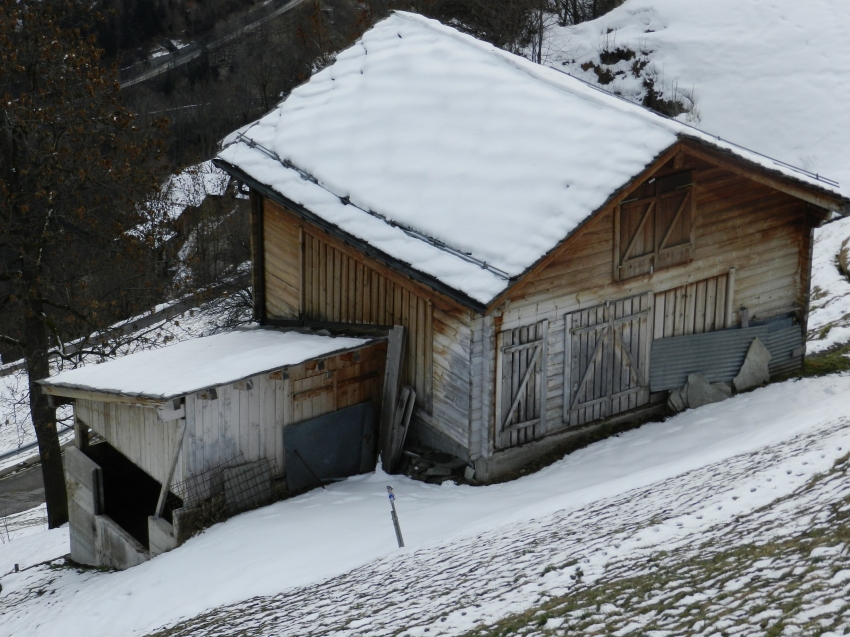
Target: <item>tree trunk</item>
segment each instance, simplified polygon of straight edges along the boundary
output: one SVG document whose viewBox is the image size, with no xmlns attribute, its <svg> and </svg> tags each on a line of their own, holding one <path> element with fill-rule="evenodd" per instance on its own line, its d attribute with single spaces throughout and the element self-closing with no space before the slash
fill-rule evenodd
<svg viewBox="0 0 850 637">
<path fill-rule="evenodd" d="M 67 495 L 61 451 L 56 427 L 56 410 L 49 406 L 47 397 L 35 381 L 49 377 L 49 336 L 41 305 L 37 302 L 30 302 L 24 326 L 24 347 L 29 379 L 30 410 L 40 453 L 49 528 L 57 528 L 68 521 L 68 510 Z"/>
</svg>

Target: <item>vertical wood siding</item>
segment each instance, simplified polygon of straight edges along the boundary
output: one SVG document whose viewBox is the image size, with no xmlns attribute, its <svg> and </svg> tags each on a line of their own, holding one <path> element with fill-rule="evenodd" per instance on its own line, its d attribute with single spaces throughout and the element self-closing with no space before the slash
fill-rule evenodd
<svg viewBox="0 0 850 637">
<path fill-rule="evenodd" d="M 727 303 L 728 273 L 661 292 L 655 293 L 653 338 L 663 338 L 708 332 L 723 329 L 729 326 L 729 308 Z"/>
<path fill-rule="evenodd" d="M 408 331 L 406 368 L 403 381 L 416 389 L 417 400 L 431 411 L 434 335 L 432 302 L 400 284 L 386 277 L 352 256 L 336 248 L 316 234 L 305 231 L 303 235 L 304 243 L 304 272 L 303 317 L 308 320 L 385 325 L 403 325 Z"/>
<path fill-rule="evenodd" d="M 265 458 L 273 462 L 279 474 L 284 471 L 283 427 L 363 402 L 372 401 L 379 408 L 387 343 L 378 342 L 359 349 L 304 363 L 276 372 L 251 376 L 252 389 L 237 389 L 234 383 L 216 387 L 217 399 L 202 398 L 207 392 L 192 393 L 185 398 L 186 432 L 173 482 L 178 482 L 230 461 L 241 454 L 247 462 Z M 155 408 L 78 399 L 75 408 L 75 416 L 102 436 L 110 444 L 159 482 L 166 478 L 177 442 L 178 421 L 159 423 Z"/>
<path fill-rule="evenodd" d="M 403 325 L 408 332 L 407 361 L 402 382 L 412 385 L 417 391 L 415 418 L 467 448 L 469 444 L 472 313 L 451 303 L 394 272 L 294 216 L 273 202 L 266 200 L 265 208 L 273 212 L 281 234 L 267 234 L 267 241 L 283 242 L 300 247 L 299 317 L 306 320 L 381 325 Z M 270 298 L 284 298 L 286 291 L 275 275 L 267 278 L 267 293 Z M 284 318 L 288 315 L 276 313 L 269 302 L 269 316 Z M 274 266 L 267 264 L 267 273 Z"/>
<path fill-rule="evenodd" d="M 283 318 L 297 318 L 299 313 L 302 280 L 301 269 L 302 262 L 299 227 L 293 222 L 292 218 L 278 207 L 269 204 L 267 199 L 263 209 L 263 218 L 266 315 L 274 317 Z"/>
<path fill-rule="evenodd" d="M 108 403 L 78 399 L 75 403 L 75 417 L 100 435 L 112 446 L 160 483 L 166 479 L 177 443 L 178 421 L 159 422 L 154 408 L 135 405 Z M 175 475 L 175 482 L 182 475 L 183 465 L 179 460 Z"/>
</svg>

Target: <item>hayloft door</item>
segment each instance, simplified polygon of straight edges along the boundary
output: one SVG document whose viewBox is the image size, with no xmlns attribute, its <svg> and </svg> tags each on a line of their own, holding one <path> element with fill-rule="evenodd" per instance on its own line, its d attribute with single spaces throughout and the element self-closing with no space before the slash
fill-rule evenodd
<svg viewBox="0 0 850 637">
<path fill-rule="evenodd" d="M 568 363 L 568 377 L 565 383 L 564 421 L 572 427 L 603 418 L 646 404 L 649 400 L 649 370 L 651 294 L 637 296 L 610 302 L 566 315 L 565 319 L 566 327 L 565 359 Z"/>
<path fill-rule="evenodd" d="M 545 431 L 546 397 L 547 381 L 546 374 L 548 354 L 548 321 L 544 320 L 535 324 L 501 332 L 498 337 L 496 423 L 496 447 L 501 449 L 516 446 L 543 436 Z"/>
</svg>

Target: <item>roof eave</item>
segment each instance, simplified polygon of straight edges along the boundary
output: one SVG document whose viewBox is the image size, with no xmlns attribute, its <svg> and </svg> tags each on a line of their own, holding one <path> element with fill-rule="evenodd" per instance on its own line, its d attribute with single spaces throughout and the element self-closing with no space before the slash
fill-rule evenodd
<svg viewBox="0 0 850 637">
<path fill-rule="evenodd" d="M 238 167 L 216 157 L 213 163 L 264 196 L 280 204 L 298 216 L 357 249 L 389 268 L 402 272 L 413 280 L 426 286 L 443 296 L 481 315 L 486 311 L 488 305 L 474 299 L 463 292 L 446 284 L 439 280 L 414 268 L 408 264 L 391 256 L 318 216 L 303 206 L 291 200 L 267 185 L 262 183 Z"/>
<path fill-rule="evenodd" d="M 813 184 L 809 181 L 795 178 L 779 170 L 772 169 L 745 158 L 731 150 L 691 135 L 679 134 L 679 142 L 688 151 L 709 161 L 722 162 L 728 167 L 759 183 L 771 187 L 821 208 L 839 212 L 844 215 L 850 214 L 850 199 L 829 189 Z"/>
</svg>

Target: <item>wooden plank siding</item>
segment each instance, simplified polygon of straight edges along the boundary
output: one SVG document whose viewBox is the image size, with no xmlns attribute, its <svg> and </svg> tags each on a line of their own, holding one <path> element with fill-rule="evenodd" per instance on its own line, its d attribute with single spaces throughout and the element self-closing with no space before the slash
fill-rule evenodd
<svg viewBox="0 0 850 637">
<path fill-rule="evenodd" d="M 75 418 L 98 433 L 111 445 L 159 482 L 163 482 L 167 476 L 175 447 L 177 443 L 178 421 L 159 422 L 155 408 L 143 406 L 78 399 L 75 403 Z M 174 476 L 182 476 L 183 463 L 179 462 Z"/>
<path fill-rule="evenodd" d="M 273 462 L 277 473 L 282 475 L 284 467 L 283 427 L 360 403 L 370 401 L 379 409 L 387 344 L 379 341 L 358 349 L 288 367 L 275 372 L 256 375 L 249 379 L 251 389 L 241 389 L 245 383 L 228 384 L 216 387 L 216 399 L 209 399 L 209 392 L 198 392 L 185 396 L 186 432 L 173 484 L 231 461 L 241 455 L 249 462 L 265 458 Z M 162 482 L 167 475 L 177 440 L 177 421 L 158 422 L 156 408 L 78 399 L 75 404 L 75 416 L 157 481 Z"/>
<path fill-rule="evenodd" d="M 810 271 L 810 245 L 813 220 L 806 212 L 807 203 L 703 160 L 686 156 L 678 161 L 677 170 L 692 170 L 694 185 L 693 249 L 691 262 L 616 281 L 615 205 L 593 217 L 557 250 L 540 269 L 531 273 L 505 296 L 493 313 L 500 317 L 500 332 L 549 320 L 547 426 L 549 433 L 568 426 L 564 418 L 565 315 L 650 291 L 655 305 L 650 321 L 653 338 L 715 330 L 739 324 L 737 308 L 747 306 L 751 318 L 761 319 L 795 310 L 803 319 Z M 730 268 L 734 268 L 734 298 L 728 299 Z M 490 442 L 489 452 L 496 450 Z"/>
<path fill-rule="evenodd" d="M 279 230 L 268 234 L 266 240 L 295 245 L 297 235 L 300 251 L 300 264 L 297 271 L 301 273 L 298 319 L 308 321 L 380 325 L 402 325 L 408 330 L 407 359 L 402 382 L 413 386 L 417 393 L 414 420 L 433 428 L 467 449 L 470 443 L 470 392 L 473 312 L 465 308 L 378 262 L 288 212 L 275 202 L 266 200 L 264 206 L 267 211 L 266 227 L 275 222 Z M 284 278 L 277 269 L 285 267 L 283 260 L 266 260 L 266 294 L 268 299 L 285 297 L 286 291 L 278 282 Z M 278 314 L 272 302 L 267 302 L 269 317 L 286 319 L 290 315 Z M 280 232 L 288 233 L 288 238 L 282 238 Z"/>
<path fill-rule="evenodd" d="M 334 246 L 316 232 L 304 230 L 303 235 L 304 272 L 302 317 L 306 320 L 381 325 L 403 325 L 408 331 L 406 366 L 402 382 L 412 385 L 416 389 L 417 399 L 430 412 L 431 405 L 434 343 L 434 314 L 431 301 L 399 283 L 384 276 L 379 272 Z"/>
</svg>

